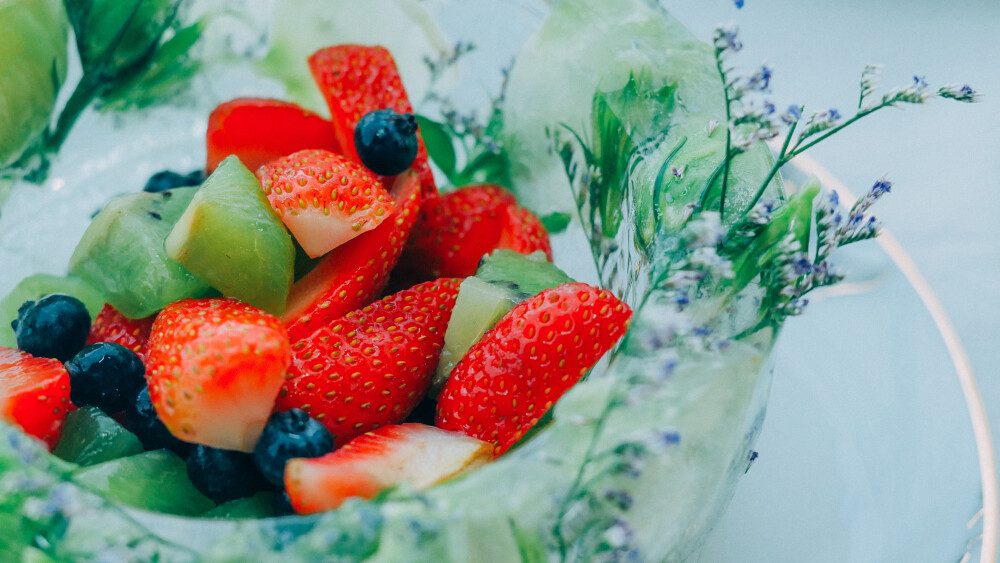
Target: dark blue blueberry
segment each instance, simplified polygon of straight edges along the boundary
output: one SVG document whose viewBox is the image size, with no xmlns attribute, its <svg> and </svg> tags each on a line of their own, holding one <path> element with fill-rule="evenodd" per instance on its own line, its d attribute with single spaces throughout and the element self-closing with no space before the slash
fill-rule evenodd
<svg viewBox="0 0 1000 563">
<path fill-rule="evenodd" d="M 144 366 L 142 360 L 131 350 L 115 343 L 101 342 L 86 347 L 65 364 L 70 378 L 70 392 L 73 403 L 79 406 L 89 405 L 99 408 L 110 415 L 124 410 L 127 404 L 134 401 L 137 394 L 144 384 Z"/>
<path fill-rule="evenodd" d="M 191 445 L 174 437 L 159 418 L 151 401 L 148 388 L 144 386 L 136 395 L 135 399 L 126 404 L 125 410 L 128 429 L 138 437 L 146 450 L 168 449 L 176 453 L 181 457 L 186 457 Z"/>
<path fill-rule="evenodd" d="M 354 135 L 355 146 L 360 159 L 366 167 L 377 174 L 385 176 L 394 176 L 406 170 L 412 165 L 417 153 L 417 122 L 413 114 L 400 114 L 390 109 L 384 109 L 371 112 L 363 116 L 357 124 Z"/>
<path fill-rule="evenodd" d="M 17 313 L 17 317 L 11 321 L 11 326 L 12 330 L 16 333 L 19 323 L 19 318 L 23 315 L 34 305 L 35 301 L 28 300 L 22 303 L 18 309 Z"/>
<path fill-rule="evenodd" d="M 254 459 L 261 474 L 267 481 L 278 487 L 284 487 L 284 471 L 287 461 L 292 458 L 301 457 L 308 458 L 319 457 L 333 450 L 334 437 L 326 427 L 303 411 L 298 409 L 293 409 L 288 411 L 272 414 L 262 433 L 254 451 Z"/>
<path fill-rule="evenodd" d="M 276 517 L 292 515 L 296 514 L 291 502 L 290 498 L 287 492 L 282 490 L 283 491 L 278 491 L 274 494 L 273 505 L 274 514 Z"/>
<path fill-rule="evenodd" d="M 20 307 L 17 320 L 11 323 L 16 335 L 18 349 L 37 357 L 54 358 L 64 362 L 70 359 L 84 346 L 89 332 L 91 320 L 89 314 L 82 302 L 74 297 L 63 294 L 51 294 L 33 302 L 27 302 Z"/>
<path fill-rule="evenodd" d="M 256 470 L 252 454 L 237 451 L 215 448 L 199 444 L 192 447 L 187 458 L 187 474 L 193 485 L 202 493 L 217 503 L 221 503 L 249 496 L 260 490 L 264 484 Z"/>
<path fill-rule="evenodd" d="M 417 423 L 432 426 L 435 424 L 437 402 L 429 398 L 424 398 L 407 417 L 404 421 L 406 423 Z"/>
<path fill-rule="evenodd" d="M 146 192 L 158 193 L 180 187 L 193 186 L 199 185 L 204 182 L 205 176 L 203 170 L 196 170 L 188 174 L 181 174 L 171 171 L 166 170 L 157 173 L 150 177 L 143 189 Z"/>
</svg>

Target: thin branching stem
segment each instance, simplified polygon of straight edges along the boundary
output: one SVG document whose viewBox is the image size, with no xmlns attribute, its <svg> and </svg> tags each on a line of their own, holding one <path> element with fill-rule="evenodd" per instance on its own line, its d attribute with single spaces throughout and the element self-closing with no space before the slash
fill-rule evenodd
<svg viewBox="0 0 1000 563">
<path fill-rule="evenodd" d="M 789 161 L 792 157 L 787 155 L 788 147 L 796 129 L 798 122 L 794 122 L 790 127 L 779 153 L 768 174 L 762 183 L 758 188 L 745 210 L 744 215 L 753 209 L 762 196 L 766 189 L 781 167 Z"/>
<path fill-rule="evenodd" d="M 715 57 L 716 63 L 716 67 L 723 84 L 723 91 L 725 100 L 726 136 L 726 143 L 724 156 L 723 177 L 720 195 L 720 216 L 724 217 L 725 202 L 729 176 L 731 159 L 730 155 L 731 147 L 732 126 L 731 121 L 731 109 L 730 88 L 723 65 L 722 53 L 717 48 Z"/>
</svg>

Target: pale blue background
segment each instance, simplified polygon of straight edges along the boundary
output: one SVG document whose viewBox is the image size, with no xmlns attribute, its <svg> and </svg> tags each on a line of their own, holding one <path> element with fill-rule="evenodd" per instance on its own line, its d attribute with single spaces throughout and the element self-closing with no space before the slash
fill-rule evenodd
<svg viewBox="0 0 1000 563">
<path fill-rule="evenodd" d="M 701 560 L 872 561 L 955 561 L 965 552 L 964 538 L 975 536 L 958 521 L 963 503 L 970 517 L 980 505 L 971 430 L 957 385 L 924 313 L 898 276 L 889 275 L 875 295 L 819 303 L 807 316 L 790 324 L 781 348 L 785 359 L 775 377 L 771 409 L 759 446 L 762 458 L 742 483 L 731 509 Z M 663 3 L 706 40 L 715 23 L 736 20 L 746 47 L 736 61 L 748 68 L 765 60 L 775 68 L 772 97 L 779 107 L 798 102 L 819 110 L 835 106 L 845 113 L 856 105 L 858 73 L 866 62 L 884 64 L 884 86 L 908 83 L 912 74 L 925 75 L 932 85 L 967 82 L 985 94 L 981 103 L 971 106 L 941 102 L 872 116 L 810 153 L 857 192 L 885 173 L 896 182 L 892 197 L 879 204 L 880 215 L 904 245 L 948 309 L 971 358 L 989 414 L 995 445 L 1000 434 L 1000 345 L 1000 241 L 1000 42 L 1000 2 L 983 0 L 950 2 L 782 1 L 748 0 L 742 11 L 722 1 L 673 0 Z M 837 348 L 844 378 L 855 368 L 871 375 L 838 388 L 868 395 L 829 399 L 837 384 L 825 379 L 837 369 L 813 369 L 801 350 L 824 338 Z M 846 401 L 855 401 L 858 411 L 838 429 L 810 426 L 812 408 L 842 408 Z M 905 407 L 918 404 L 925 427 L 906 418 L 894 429 L 892 410 Z M 815 471 L 786 472 L 784 483 L 764 483 L 790 463 L 807 470 L 813 462 Z M 833 464 L 843 464 L 839 482 L 824 483 L 825 471 Z M 775 527 L 786 510 L 797 510 L 804 518 Z M 925 437 L 925 443 L 896 444 L 876 436 L 881 432 L 904 441 Z M 852 435 L 870 417 L 873 437 Z M 815 443 L 826 435 L 840 436 L 847 444 Z M 864 345 L 864 361 L 845 357 Z M 804 462 L 803 457 L 829 452 L 829 457 Z M 844 493 L 869 488 L 853 500 Z M 846 452 L 857 452 L 860 459 L 844 459 Z M 879 257 L 869 257 L 874 269 Z"/>
</svg>

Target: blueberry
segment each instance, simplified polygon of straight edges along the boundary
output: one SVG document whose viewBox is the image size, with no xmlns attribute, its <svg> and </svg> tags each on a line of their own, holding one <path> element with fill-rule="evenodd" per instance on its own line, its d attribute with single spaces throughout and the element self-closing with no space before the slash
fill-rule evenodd
<svg viewBox="0 0 1000 563">
<path fill-rule="evenodd" d="M 132 351 L 118 344 L 105 342 L 100 342 L 86 347 L 65 364 L 70 378 L 70 396 L 73 403 L 79 406 L 91 405 L 98 408 L 110 415 L 124 410 L 127 404 L 134 401 L 135 397 L 144 384 L 144 366 L 142 360 Z"/>
<path fill-rule="evenodd" d="M 17 321 L 11 323 L 15 331 L 18 349 L 37 357 L 55 358 L 64 362 L 70 359 L 84 346 L 89 332 L 91 320 L 89 314 L 82 302 L 74 297 L 63 294 L 51 294 L 33 302 L 27 302 L 19 308 Z"/>
<path fill-rule="evenodd" d="M 215 448 L 199 444 L 192 447 L 187 458 L 187 474 L 193 485 L 202 493 L 217 503 L 221 503 L 249 496 L 260 490 L 263 483 L 254 465 L 252 454 L 237 451 Z"/>
<path fill-rule="evenodd" d="M 410 167 L 415 159 L 418 147 L 416 118 L 411 114 L 399 114 L 389 108 L 371 112 L 363 116 L 357 124 L 354 135 L 355 146 L 360 159 L 365 166 L 377 174 L 385 176 L 397 175 Z"/>
<path fill-rule="evenodd" d="M 424 398 L 407 417 L 403 422 L 410 423 L 418 423 L 433 426 L 435 423 L 437 402 L 429 398 Z"/>
<path fill-rule="evenodd" d="M 201 185 L 205 178 L 204 172 L 200 170 L 196 170 L 188 174 L 181 174 L 168 170 L 164 170 L 151 176 L 142 191 L 156 193 L 180 187 Z"/>
<path fill-rule="evenodd" d="M 279 491 L 274 494 L 273 505 L 274 514 L 276 517 L 292 515 L 296 514 L 291 502 L 291 499 L 286 491 Z"/>
<path fill-rule="evenodd" d="M 135 399 L 127 403 L 125 408 L 126 420 L 129 430 L 137 436 L 146 450 L 169 449 L 182 457 L 186 456 L 191 445 L 174 437 L 159 418 L 151 401 L 148 388 L 144 386 L 136 395 Z"/>
<path fill-rule="evenodd" d="M 253 456 L 261 475 L 269 482 L 278 487 L 284 487 L 284 471 L 287 461 L 292 458 L 301 457 L 309 458 L 321 456 L 333 450 L 334 437 L 326 427 L 303 411 L 298 409 L 293 409 L 288 411 L 272 414 L 265 427 L 255 448 Z"/>
</svg>

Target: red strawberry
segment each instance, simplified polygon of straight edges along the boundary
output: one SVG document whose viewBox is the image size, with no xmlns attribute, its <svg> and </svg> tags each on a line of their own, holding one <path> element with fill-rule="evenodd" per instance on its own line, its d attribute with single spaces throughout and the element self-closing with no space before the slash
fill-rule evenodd
<svg viewBox="0 0 1000 563">
<path fill-rule="evenodd" d="M 309 58 L 310 69 L 325 98 L 330 109 L 335 132 L 343 153 L 353 159 L 359 160 L 354 145 L 354 130 L 361 117 L 370 112 L 381 109 L 391 109 L 399 113 L 412 113 L 413 109 L 408 99 L 395 63 L 388 50 L 380 46 L 371 47 L 359 45 L 345 44 L 319 50 Z M 437 192 L 423 140 L 418 131 L 418 152 L 412 167 L 419 175 L 424 197 Z"/>
<path fill-rule="evenodd" d="M 313 270 L 292 286 L 283 318 L 291 340 L 299 340 L 309 336 L 319 328 L 340 317 L 371 302 L 385 288 L 389 273 L 395 265 L 417 216 L 420 204 L 420 186 L 416 174 L 409 172 L 398 176 L 391 191 L 396 210 L 392 217 L 377 228 L 361 235 L 327 254 Z"/>
<path fill-rule="evenodd" d="M 252 450 L 268 418 L 283 381 L 291 356 L 286 332 L 278 319 L 258 309 L 233 299 L 188 299 L 169 305 L 160 312 L 153 325 L 149 342 L 146 375 L 152 402 L 158 415 L 172 433 L 183 440 L 215 447 L 248 452 Z"/>
<path fill-rule="evenodd" d="M 310 459 L 296 458 L 289 461 L 285 470 L 285 485 L 293 506 L 298 513 L 306 514 L 335 509 L 350 497 L 372 498 L 380 491 L 399 484 L 406 484 L 417 489 L 423 489 L 488 463 L 493 460 L 491 444 L 464 435 L 420 424 L 409 423 L 383 427 L 358 437 L 342 448 L 322 457 Z"/>
<path fill-rule="evenodd" d="M 142 356 L 146 354 L 144 347 L 148 340 L 155 315 L 139 319 L 129 319 L 109 304 L 105 304 L 91 325 L 90 332 L 86 341 L 86 345 L 102 342 L 109 342 L 121 345 Z"/>
<path fill-rule="evenodd" d="M 325 425 L 335 436 L 335 444 L 339 446 L 371 429 L 401 422 L 425 396 L 440 355 L 444 337 L 461 281 L 457 279 L 444 279 L 422 284 L 387 297 L 334 321 L 306 338 L 292 341 L 293 361 L 276 404 L 276 410 L 302 409 Z"/>
<path fill-rule="evenodd" d="M 424 207 L 422 220 L 417 225 L 403 258 L 406 268 L 425 278 L 434 278 L 444 276 L 465 277 L 474 275 L 481 257 L 499 248 L 508 249 L 523 253 L 543 250 L 551 261 L 551 249 L 547 233 L 538 218 L 529 211 L 518 206 L 516 198 L 508 191 L 498 186 L 486 184 L 467 187 L 443 195 Z"/>
<path fill-rule="evenodd" d="M 211 173 L 221 161 L 234 153 L 248 169 L 254 170 L 278 158 L 302 149 L 325 149 L 340 153 L 340 146 L 336 139 L 331 122 L 295 104 L 277 100 L 253 98 L 238 98 L 220 105 L 210 114 L 207 133 L 207 172 Z"/>
<path fill-rule="evenodd" d="M 444 429 L 460 431 L 474 437 L 494 443 L 496 456 L 506 451 L 573 385 L 611 348 L 626 331 L 632 311 L 609 292 L 581 283 L 568 283 L 545 291 L 517 305 L 475 344 L 455 368 L 439 396 L 436 425 Z"/>
<path fill-rule="evenodd" d="M 0 347 L 0 419 L 19 427 L 26 433 L 44 441 L 51 451 L 58 442 L 67 413 L 74 408 L 70 400 L 70 383 L 68 373 L 58 359 L 38 358 L 17 350 Z"/>
<path fill-rule="evenodd" d="M 322 150 L 303 150 L 277 160 L 261 168 L 259 172 L 262 188 L 271 205 L 302 247 L 310 257 L 317 257 L 379 225 L 393 212 L 394 204 L 379 180 L 364 167 L 341 156 Z"/>
</svg>

